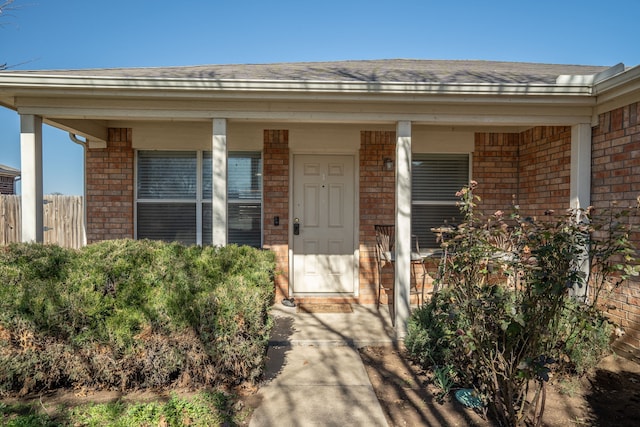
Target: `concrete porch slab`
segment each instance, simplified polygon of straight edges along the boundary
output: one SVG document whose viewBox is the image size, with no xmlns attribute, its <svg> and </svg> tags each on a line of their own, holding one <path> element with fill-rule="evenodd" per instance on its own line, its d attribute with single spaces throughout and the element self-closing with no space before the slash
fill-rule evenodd
<svg viewBox="0 0 640 427">
<path fill-rule="evenodd" d="M 321 346 L 325 345 L 340 346 L 350 346 L 356 348 L 373 345 L 391 345 L 395 343 L 395 331 L 393 327 L 388 307 L 381 305 L 379 309 L 374 305 L 362 305 L 352 304 L 353 313 L 297 313 L 296 308 L 286 307 L 277 302 L 272 309 L 275 323 L 270 342 L 271 345 L 308 345 Z"/>
</svg>

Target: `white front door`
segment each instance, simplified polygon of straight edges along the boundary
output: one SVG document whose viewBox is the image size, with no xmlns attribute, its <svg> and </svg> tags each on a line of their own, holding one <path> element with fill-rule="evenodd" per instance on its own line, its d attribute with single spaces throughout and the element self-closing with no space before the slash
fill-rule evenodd
<svg viewBox="0 0 640 427">
<path fill-rule="evenodd" d="M 293 227 L 293 293 L 353 293 L 355 281 L 354 230 L 355 214 L 354 156 L 344 155 L 295 155 L 294 160 Z"/>
</svg>

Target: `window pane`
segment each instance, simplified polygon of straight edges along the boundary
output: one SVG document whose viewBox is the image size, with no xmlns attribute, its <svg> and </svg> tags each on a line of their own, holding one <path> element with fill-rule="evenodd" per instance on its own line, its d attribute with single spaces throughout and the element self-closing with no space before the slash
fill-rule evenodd
<svg viewBox="0 0 640 427">
<path fill-rule="evenodd" d="M 213 176 L 211 151 L 202 152 L 201 176 L 197 176 L 198 164 L 198 152 L 140 151 L 138 155 L 138 204 L 137 233 L 138 237 L 170 241 L 175 240 L 190 244 L 197 243 L 196 211 L 202 209 L 202 235 L 200 240 L 205 244 L 212 244 L 212 208 L 211 204 Z M 261 224 L 262 174 L 262 161 L 260 152 L 231 152 L 228 157 L 228 242 L 260 247 L 262 232 Z M 198 180 L 201 180 L 202 200 L 195 200 Z M 148 199 L 165 199 L 164 203 L 147 202 Z M 180 200 L 194 199 L 194 203 L 185 203 Z"/>
<path fill-rule="evenodd" d="M 444 225 L 450 225 L 454 226 L 460 223 L 462 217 L 457 206 L 419 205 L 414 204 L 412 208 L 412 234 L 418 237 L 421 248 L 437 248 L 441 246 L 436 241 L 436 236 L 430 229 L 440 227 Z"/>
<path fill-rule="evenodd" d="M 261 207 L 260 203 L 229 203 L 228 208 L 228 239 L 229 243 L 235 243 L 239 245 L 247 245 L 259 248 L 261 245 Z"/>
<path fill-rule="evenodd" d="M 202 222 L 203 220 L 202 229 L 202 245 L 211 245 L 212 241 L 212 203 L 202 203 Z"/>
<path fill-rule="evenodd" d="M 229 199 L 246 199 L 261 200 L 262 184 L 262 161 L 260 152 L 230 152 L 228 160 L 228 195 Z"/>
<path fill-rule="evenodd" d="M 228 181 L 227 185 L 228 191 L 228 197 L 231 199 L 249 199 L 260 200 L 262 189 L 262 161 L 260 152 L 230 152 L 228 155 L 228 167 L 227 165 Z M 212 195 L 212 156 L 211 152 L 203 152 L 203 199 L 211 199 Z"/>
<path fill-rule="evenodd" d="M 229 243 L 261 247 L 261 238 L 262 230 L 261 226 L 262 216 L 261 206 L 262 190 L 262 161 L 260 152 L 230 152 L 228 159 L 228 239 Z"/>
<path fill-rule="evenodd" d="M 137 238 L 142 239 L 146 238 L 156 240 L 161 240 L 169 242 L 174 241 L 178 241 L 187 244 L 196 244 L 196 203 L 137 203 Z"/>
<path fill-rule="evenodd" d="M 137 195 L 138 199 L 196 199 L 196 167 L 197 161 L 196 152 L 150 151 L 138 151 Z"/>
<path fill-rule="evenodd" d="M 462 218 L 458 208 L 454 203 L 459 200 L 455 194 L 463 187 L 469 184 L 469 154 L 429 154 L 419 153 L 412 156 L 412 234 L 418 237 L 421 248 L 436 248 L 440 246 L 436 241 L 436 236 L 430 229 L 447 225 L 457 225 Z"/>
<path fill-rule="evenodd" d="M 466 154 L 414 154 L 412 161 L 412 200 L 429 201 L 457 201 L 456 192 L 469 183 L 469 156 Z"/>
<path fill-rule="evenodd" d="M 203 154 L 203 159 L 202 172 L 203 176 L 202 197 L 205 200 L 212 200 L 212 151 L 204 151 Z"/>
</svg>

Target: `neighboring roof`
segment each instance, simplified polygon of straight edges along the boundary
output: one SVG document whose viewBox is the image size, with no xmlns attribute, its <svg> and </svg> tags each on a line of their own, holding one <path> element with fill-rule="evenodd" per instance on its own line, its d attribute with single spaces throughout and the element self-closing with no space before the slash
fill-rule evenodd
<svg viewBox="0 0 640 427">
<path fill-rule="evenodd" d="M 429 60 L 389 59 L 376 60 L 258 64 L 216 65 L 143 68 L 116 68 L 106 69 L 5 71 L 0 73 L 48 75 L 53 76 L 78 76 L 87 77 L 195 79 L 216 80 L 272 80 L 334 82 L 338 81 L 357 82 L 389 82 L 450 83 L 547 84 L 555 84 L 559 75 L 593 75 L 607 70 L 609 66 L 570 65 L 470 60 Z"/>
<path fill-rule="evenodd" d="M 17 169 L 4 165 L 0 164 L 0 175 L 5 176 L 13 176 L 13 177 L 22 175 L 21 174 L 21 172 Z"/>
</svg>

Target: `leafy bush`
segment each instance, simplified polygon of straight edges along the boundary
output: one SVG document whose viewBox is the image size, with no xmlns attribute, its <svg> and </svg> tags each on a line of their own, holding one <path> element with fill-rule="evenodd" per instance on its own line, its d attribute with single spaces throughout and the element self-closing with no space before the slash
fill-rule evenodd
<svg viewBox="0 0 640 427">
<path fill-rule="evenodd" d="M 630 223 L 619 220 L 628 216 L 625 212 L 600 218 L 591 210 L 571 212 L 557 217 L 551 213 L 543 220 L 521 217 L 516 206 L 508 218 L 500 210 L 485 221 L 474 210 L 478 198 L 473 195 L 474 182 L 471 187 L 459 191 L 460 207 L 465 219 L 451 234 L 445 244 L 452 255 L 447 262 L 445 275 L 441 279 L 442 291 L 435 294 L 429 304 L 414 312 L 408 326 L 407 348 L 421 363 L 431 366 L 452 365 L 461 381 L 474 386 L 501 425 L 518 425 L 526 421 L 539 422 L 544 408 L 544 387 L 552 369 L 582 373 L 594 366 L 607 349 L 610 326 L 602 313 L 597 310 L 597 300 L 603 289 L 616 287 L 629 276 L 638 274 L 629 237 Z M 590 268 L 585 268 L 585 260 L 589 261 Z M 589 283 L 590 293 L 584 292 Z"/>
<path fill-rule="evenodd" d="M 262 371 L 271 324 L 267 311 L 272 302 L 274 261 L 272 253 L 247 247 L 200 247 L 149 241 L 118 240 L 101 242 L 76 251 L 35 244 L 16 244 L 3 249 L 0 254 L 0 371 L 5 373 L 0 380 L 0 392 L 27 392 L 63 386 L 112 388 L 163 387 L 175 384 L 184 386 L 255 381 Z"/>
</svg>

